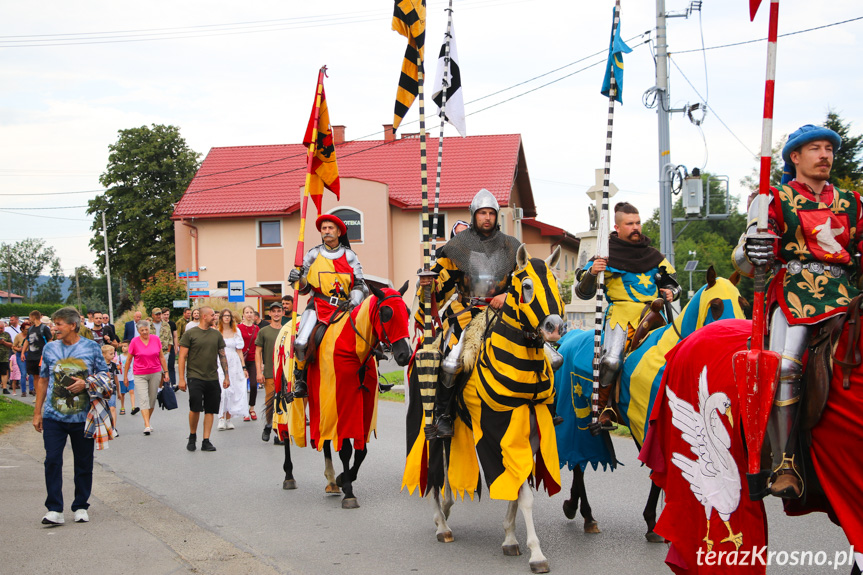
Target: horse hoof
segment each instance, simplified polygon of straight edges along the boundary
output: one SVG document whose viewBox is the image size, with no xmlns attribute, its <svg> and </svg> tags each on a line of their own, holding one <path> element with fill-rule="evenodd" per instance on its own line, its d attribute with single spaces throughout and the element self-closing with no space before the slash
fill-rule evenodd
<svg viewBox="0 0 863 575">
<path fill-rule="evenodd" d="M 665 538 L 657 534 L 652 530 L 645 533 L 646 540 L 651 543 L 665 543 Z"/>
<path fill-rule="evenodd" d="M 506 556 L 517 556 L 521 555 L 520 550 L 518 544 L 512 545 L 502 545 L 503 554 Z"/>
<path fill-rule="evenodd" d="M 565 500 L 563 503 L 563 512 L 566 517 L 571 520 L 574 519 L 576 513 L 577 507 L 572 505 L 570 500 Z"/>
<path fill-rule="evenodd" d="M 360 507 L 358 503 L 356 498 L 345 498 L 342 502 L 342 509 L 356 509 Z"/>
<path fill-rule="evenodd" d="M 544 560 L 533 563 L 535 562 L 530 563 L 531 573 L 549 573 L 550 569 L 548 560 Z"/>
<path fill-rule="evenodd" d="M 453 535 L 451 531 L 447 531 L 445 532 L 437 533 L 437 540 L 442 543 L 450 543 L 454 541 Z"/>
<path fill-rule="evenodd" d="M 326 487 L 324 492 L 328 495 L 340 495 L 341 491 L 338 486 L 334 483 L 329 483 Z"/>
<path fill-rule="evenodd" d="M 598 522 L 594 520 L 595 521 L 585 521 L 584 528 L 585 533 L 597 534 L 602 533 L 598 525 Z"/>
<path fill-rule="evenodd" d="M 286 479 L 283 481 L 282 488 L 284 490 L 292 490 L 297 489 L 297 483 L 295 479 Z"/>
</svg>

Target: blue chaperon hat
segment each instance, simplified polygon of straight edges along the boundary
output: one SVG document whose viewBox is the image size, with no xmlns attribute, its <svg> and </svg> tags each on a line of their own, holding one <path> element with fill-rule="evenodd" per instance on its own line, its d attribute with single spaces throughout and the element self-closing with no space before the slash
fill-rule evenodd
<svg viewBox="0 0 863 575">
<path fill-rule="evenodd" d="M 828 140 L 833 146 L 835 151 L 841 147 L 841 138 L 838 133 L 826 127 L 808 124 L 801 127 L 790 135 L 782 151 L 782 157 L 785 163 L 781 184 L 783 185 L 793 180 L 796 176 L 796 170 L 793 163 L 790 158 L 790 154 L 804 145 L 811 142 L 821 140 Z"/>
</svg>

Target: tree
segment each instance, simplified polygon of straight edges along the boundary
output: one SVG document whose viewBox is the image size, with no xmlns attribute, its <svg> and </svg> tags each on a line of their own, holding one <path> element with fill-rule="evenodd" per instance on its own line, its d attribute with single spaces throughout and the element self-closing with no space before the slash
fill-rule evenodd
<svg viewBox="0 0 863 575">
<path fill-rule="evenodd" d="M 838 113 L 832 110 L 828 111 L 827 118 L 823 125 L 828 128 L 838 133 L 842 140 L 840 148 L 834 151 L 834 160 L 831 172 L 831 180 L 841 187 L 860 190 L 863 180 L 863 170 L 861 166 L 860 157 L 863 150 L 863 136 L 859 135 L 855 136 L 850 135 L 850 122 L 844 123 Z"/>
<path fill-rule="evenodd" d="M 59 259 L 55 258 L 51 263 L 49 280 L 37 287 L 36 294 L 36 300 L 44 303 L 58 302 L 62 301 L 63 286 L 65 279 L 60 264 Z"/>
<path fill-rule="evenodd" d="M 170 218 L 174 204 L 180 199 L 198 168 L 200 155 L 189 148 L 177 127 L 153 124 L 119 131 L 118 141 L 110 146 L 108 169 L 100 176 L 100 183 L 107 188 L 106 193 L 89 201 L 88 214 L 95 216 L 91 228 L 95 234 L 89 245 L 98 253 L 97 267 L 104 271 L 104 242 L 102 234 L 102 212 L 105 212 L 108 242 L 112 273 L 123 278 L 133 291 L 140 291 L 144 279 L 152 276 L 159 270 L 173 269 L 175 264 L 174 227 Z"/>
<path fill-rule="evenodd" d="M 79 266 L 72 275 L 72 287 L 69 295 L 66 300 L 67 304 L 78 305 L 78 292 L 80 295 L 81 311 L 91 311 L 98 310 L 108 312 L 107 287 L 107 277 L 103 275 L 98 276 L 87 266 Z M 130 304 L 124 301 L 118 281 L 114 280 L 112 284 L 112 295 L 116 312 L 129 308 Z M 75 283 L 77 273 L 77 287 Z"/>
<path fill-rule="evenodd" d="M 775 187 L 780 185 L 784 169 L 784 161 L 781 156 L 782 149 L 787 141 L 787 135 L 783 135 L 775 144 L 772 149 L 772 156 L 770 185 Z M 759 190 L 760 176 L 760 162 L 752 170 L 749 175 L 743 178 L 738 182 L 741 186 L 749 189 L 752 194 L 757 194 Z"/>
<path fill-rule="evenodd" d="M 12 291 L 23 295 L 26 301 L 30 301 L 39 276 L 46 267 L 51 266 L 52 270 L 59 269 L 59 261 L 52 247 L 46 247 L 44 240 L 36 238 L 27 238 L 18 242 L 0 245 L 0 258 L 4 278 L 2 286 L 5 290 L 9 284 L 9 273 L 11 268 L 11 281 Z M 59 301 L 59 297 L 54 301 Z"/>
<path fill-rule="evenodd" d="M 150 310 L 154 307 L 172 307 L 173 301 L 186 298 L 186 284 L 178 279 L 175 274 L 167 271 L 161 270 L 152 277 L 145 281 L 141 291 L 141 295 L 146 310 Z"/>
</svg>

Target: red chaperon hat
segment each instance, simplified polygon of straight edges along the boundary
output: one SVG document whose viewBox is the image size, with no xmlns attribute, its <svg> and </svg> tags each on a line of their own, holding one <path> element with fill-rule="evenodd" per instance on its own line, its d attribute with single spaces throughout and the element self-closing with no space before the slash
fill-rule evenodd
<svg viewBox="0 0 863 575">
<path fill-rule="evenodd" d="M 342 236 L 347 236 L 347 230 L 346 226 L 342 220 L 338 217 L 334 215 L 330 214 L 325 214 L 319 216 L 316 221 L 316 227 L 320 232 L 322 223 L 328 221 L 336 225 L 340 232 Z"/>
</svg>

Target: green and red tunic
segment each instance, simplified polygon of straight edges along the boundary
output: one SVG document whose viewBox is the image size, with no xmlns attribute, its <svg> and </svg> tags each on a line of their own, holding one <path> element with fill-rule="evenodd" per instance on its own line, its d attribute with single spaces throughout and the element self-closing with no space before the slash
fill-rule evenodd
<svg viewBox="0 0 863 575">
<path fill-rule="evenodd" d="M 857 265 L 852 256 L 857 250 L 857 236 L 862 224 L 863 210 L 860 195 L 854 191 L 840 189 L 828 184 L 817 199 L 809 187 L 794 180 L 780 189 L 770 188 L 773 195 L 769 211 L 771 230 L 778 235 L 777 260 L 784 265 L 772 279 L 768 288 L 771 301 L 777 301 L 790 325 L 812 325 L 830 317 L 845 312 L 850 300 L 860 292 L 852 286 L 850 276 L 856 269 Z"/>
</svg>

